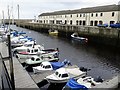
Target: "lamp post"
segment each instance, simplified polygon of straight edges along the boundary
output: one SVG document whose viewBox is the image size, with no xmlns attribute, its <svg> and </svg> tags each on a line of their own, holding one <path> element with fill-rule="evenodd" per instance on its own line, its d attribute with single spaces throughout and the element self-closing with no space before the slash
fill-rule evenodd
<svg viewBox="0 0 120 90">
<path fill-rule="evenodd" d="M 118 3 L 118 23 L 120 23 L 120 0 Z"/>
<path fill-rule="evenodd" d="M 11 82 L 12 86 L 12 90 L 15 90 L 15 86 L 14 77 L 14 73 L 13 62 L 12 55 L 11 46 L 10 33 L 11 33 L 10 28 L 10 18 L 9 5 L 8 8 L 8 18 L 9 22 L 9 26 L 8 30 L 9 28 L 8 40 L 8 44 L 9 58 L 10 70 Z"/>
</svg>

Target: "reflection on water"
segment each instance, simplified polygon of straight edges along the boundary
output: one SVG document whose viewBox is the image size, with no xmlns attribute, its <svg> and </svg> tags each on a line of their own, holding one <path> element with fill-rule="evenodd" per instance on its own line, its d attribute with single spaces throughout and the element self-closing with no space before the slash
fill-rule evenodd
<svg viewBox="0 0 120 90">
<path fill-rule="evenodd" d="M 88 73 L 88 75 L 92 75 L 94 77 L 100 76 L 105 79 L 111 78 L 112 76 L 117 75 L 120 71 L 120 64 L 119 62 L 120 58 L 120 54 L 117 50 L 110 48 L 112 47 L 98 45 L 92 44 L 88 41 L 88 43 L 83 43 L 72 40 L 65 39 L 65 38 L 49 36 L 48 34 L 41 34 L 41 33 L 26 29 L 13 26 L 12 28 L 13 28 L 17 30 L 22 30 L 28 33 L 26 34 L 34 38 L 35 38 L 38 44 L 44 44 L 45 48 L 59 48 L 60 52 L 60 59 L 61 61 L 65 59 L 70 60 L 72 64 L 76 64 L 81 67 L 82 66 L 86 67 L 87 68 L 91 69 Z"/>
</svg>

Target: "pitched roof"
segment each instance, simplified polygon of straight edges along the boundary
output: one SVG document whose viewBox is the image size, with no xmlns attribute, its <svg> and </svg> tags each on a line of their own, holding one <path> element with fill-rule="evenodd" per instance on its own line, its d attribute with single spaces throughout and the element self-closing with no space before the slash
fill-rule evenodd
<svg viewBox="0 0 120 90">
<path fill-rule="evenodd" d="M 119 6 L 114 4 L 112 5 L 101 6 L 93 7 L 84 8 L 73 10 L 65 10 L 52 12 L 44 13 L 43 13 L 38 16 L 43 16 L 56 15 L 70 14 L 83 13 L 88 13 L 101 12 L 115 11 L 118 11 L 118 8 L 120 11 L 120 8 L 117 7 Z"/>
</svg>

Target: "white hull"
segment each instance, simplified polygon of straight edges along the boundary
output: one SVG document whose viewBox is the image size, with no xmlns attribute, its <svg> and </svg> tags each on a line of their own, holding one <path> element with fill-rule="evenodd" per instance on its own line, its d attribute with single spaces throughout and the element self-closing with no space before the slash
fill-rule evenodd
<svg viewBox="0 0 120 90">
<path fill-rule="evenodd" d="M 57 80 L 46 78 L 45 78 L 48 82 L 53 83 L 65 83 L 71 78 L 77 79 L 82 77 L 86 75 L 86 73 L 83 74 L 78 76 L 71 76 L 70 78 L 62 80 Z"/>
<path fill-rule="evenodd" d="M 86 76 L 86 72 L 84 72 L 78 69 L 80 68 L 75 65 L 72 66 L 66 67 L 61 68 L 56 70 L 55 73 L 54 73 L 50 75 L 45 78 L 48 82 L 53 83 L 63 83 L 67 82 L 70 78 L 74 78 L 77 79 L 81 77 Z M 62 78 L 62 75 L 66 75 L 64 76 Z M 57 74 L 56 75 L 56 73 L 57 73 Z M 59 75 L 60 75 L 60 76 L 59 77 Z"/>
<path fill-rule="evenodd" d="M 33 70 L 34 74 L 39 73 L 43 73 L 48 71 L 52 71 L 50 70 L 41 70 L 35 69 L 33 66 Z"/>
<path fill-rule="evenodd" d="M 23 59 L 27 59 L 33 56 L 38 55 L 36 54 L 21 54 L 17 53 L 16 56 L 16 58 Z"/>
</svg>

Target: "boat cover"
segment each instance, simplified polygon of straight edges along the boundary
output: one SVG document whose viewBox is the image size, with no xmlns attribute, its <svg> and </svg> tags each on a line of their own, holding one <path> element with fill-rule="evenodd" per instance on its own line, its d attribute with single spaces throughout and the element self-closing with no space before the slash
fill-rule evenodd
<svg viewBox="0 0 120 90">
<path fill-rule="evenodd" d="M 88 88 L 83 85 L 81 85 L 78 83 L 77 82 L 74 78 L 72 78 L 67 82 L 66 87 L 70 88 L 70 90 L 88 90 Z"/>
<path fill-rule="evenodd" d="M 18 32 L 19 35 L 26 34 L 26 32 L 20 31 L 22 32 Z"/>
<path fill-rule="evenodd" d="M 65 64 L 61 62 L 50 62 L 53 68 L 53 70 L 55 70 L 61 67 L 65 66 Z"/>
</svg>

